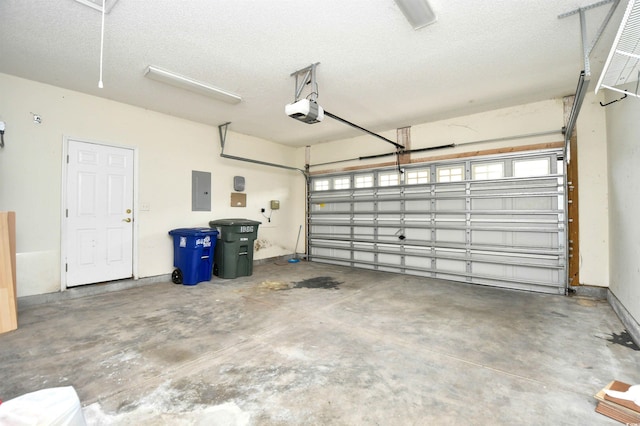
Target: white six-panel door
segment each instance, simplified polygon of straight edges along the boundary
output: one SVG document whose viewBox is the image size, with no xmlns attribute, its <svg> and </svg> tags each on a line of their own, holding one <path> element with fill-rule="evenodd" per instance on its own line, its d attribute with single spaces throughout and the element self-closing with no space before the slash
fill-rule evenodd
<svg viewBox="0 0 640 426">
<path fill-rule="evenodd" d="M 133 277 L 133 195 L 134 157 L 132 149 L 69 140 L 68 145 L 66 190 L 65 225 L 64 252 L 66 256 L 64 264 L 67 287 Z"/>
</svg>

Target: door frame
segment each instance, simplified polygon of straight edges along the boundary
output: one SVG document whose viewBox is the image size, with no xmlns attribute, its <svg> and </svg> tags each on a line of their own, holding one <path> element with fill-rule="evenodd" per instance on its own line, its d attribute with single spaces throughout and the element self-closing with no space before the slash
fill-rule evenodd
<svg viewBox="0 0 640 426">
<path fill-rule="evenodd" d="M 579 201 L 578 184 L 579 180 L 578 167 L 578 154 L 577 131 L 574 130 L 569 142 L 570 163 L 565 160 L 566 174 L 566 186 L 567 236 L 568 288 L 573 289 L 581 285 L 580 280 L 580 268 L 581 260 L 580 251 L 579 218 Z"/>
<path fill-rule="evenodd" d="M 68 167 L 67 158 L 69 151 L 69 142 L 74 141 L 117 148 L 133 150 L 133 212 L 132 269 L 132 275 L 134 280 L 139 279 L 138 268 L 138 238 L 139 234 L 138 217 L 138 193 L 139 185 L 138 172 L 139 168 L 138 147 L 134 146 L 129 146 L 102 141 L 63 135 L 63 142 L 61 164 L 62 164 L 61 183 L 60 234 L 60 290 L 64 291 L 68 289 L 67 284 L 66 261 L 68 251 L 67 230 L 67 223 L 65 219 L 65 212 L 68 198 L 67 189 Z"/>
</svg>

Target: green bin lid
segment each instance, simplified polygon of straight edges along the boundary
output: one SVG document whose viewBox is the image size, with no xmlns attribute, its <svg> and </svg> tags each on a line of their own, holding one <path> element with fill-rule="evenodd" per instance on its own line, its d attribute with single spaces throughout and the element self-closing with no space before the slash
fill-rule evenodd
<svg viewBox="0 0 640 426">
<path fill-rule="evenodd" d="M 256 226 L 261 224 L 261 222 L 257 221 L 239 218 L 230 218 L 228 219 L 221 219 L 210 221 L 209 224 L 210 227 L 225 226 L 233 226 L 252 225 Z"/>
</svg>

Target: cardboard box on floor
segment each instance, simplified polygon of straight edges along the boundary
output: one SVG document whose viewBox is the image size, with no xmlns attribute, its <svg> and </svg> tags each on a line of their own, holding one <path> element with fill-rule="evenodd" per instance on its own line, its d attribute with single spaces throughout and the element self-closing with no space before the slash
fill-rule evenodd
<svg viewBox="0 0 640 426">
<path fill-rule="evenodd" d="M 16 246 L 15 223 L 15 212 L 0 212 L 0 334 L 17 329 L 17 305 L 16 282 Z"/>
<path fill-rule="evenodd" d="M 599 401 L 596 407 L 596 412 L 604 415 L 625 424 L 640 424 L 640 407 L 631 401 L 612 397 L 606 394 L 605 390 L 613 390 L 621 392 L 626 392 L 631 386 L 625 383 L 614 380 L 597 393 L 594 397 Z"/>
</svg>

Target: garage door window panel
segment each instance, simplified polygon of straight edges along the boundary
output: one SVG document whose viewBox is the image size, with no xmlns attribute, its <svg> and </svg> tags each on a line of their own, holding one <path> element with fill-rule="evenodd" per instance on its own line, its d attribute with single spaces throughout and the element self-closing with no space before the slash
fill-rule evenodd
<svg viewBox="0 0 640 426">
<path fill-rule="evenodd" d="M 396 172 L 392 172 L 394 173 L 379 173 L 378 176 L 378 186 L 383 187 L 393 186 L 397 186 L 400 182 L 399 178 L 399 174 Z"/>
<path fill-rule="evenodd" d="M 374 186 L 374 179 L 372 174 L 368 174 L 366 175 L 356 175 L 354 181 L 354 187 L 357 188 L 369 188 Z"/>
<path fill-rule="evenodd" d="M 455 182 L 464 180 L 464 166 L 448 166 L 446 167 L 438 167 L 436 170 L 437 182 Z"/>
<path fill-rule="evenodd" d="M 472 180 L 479 180 L 500 179 L 504 177 L 504 162 L 495 162 L 497 163 L 472 164 Z"/>
<path fill-rule="evenodd" d="M 544 176 L 550 174 L 550 165 L 551 163 L 549 158 L 540 158 L 536 159 L 516 160 L 513 161 L 513 177 L 521 177 Z"/>
<path fill-rule="evenodd" d="M 409 185 L 425 184 L 429 183 L 430 177 L 430 173 L 431 173 L 429 169 L 422 169 L 420 170 L 410 170 L 405 172 L 405 183 Z"/>
</svg>

